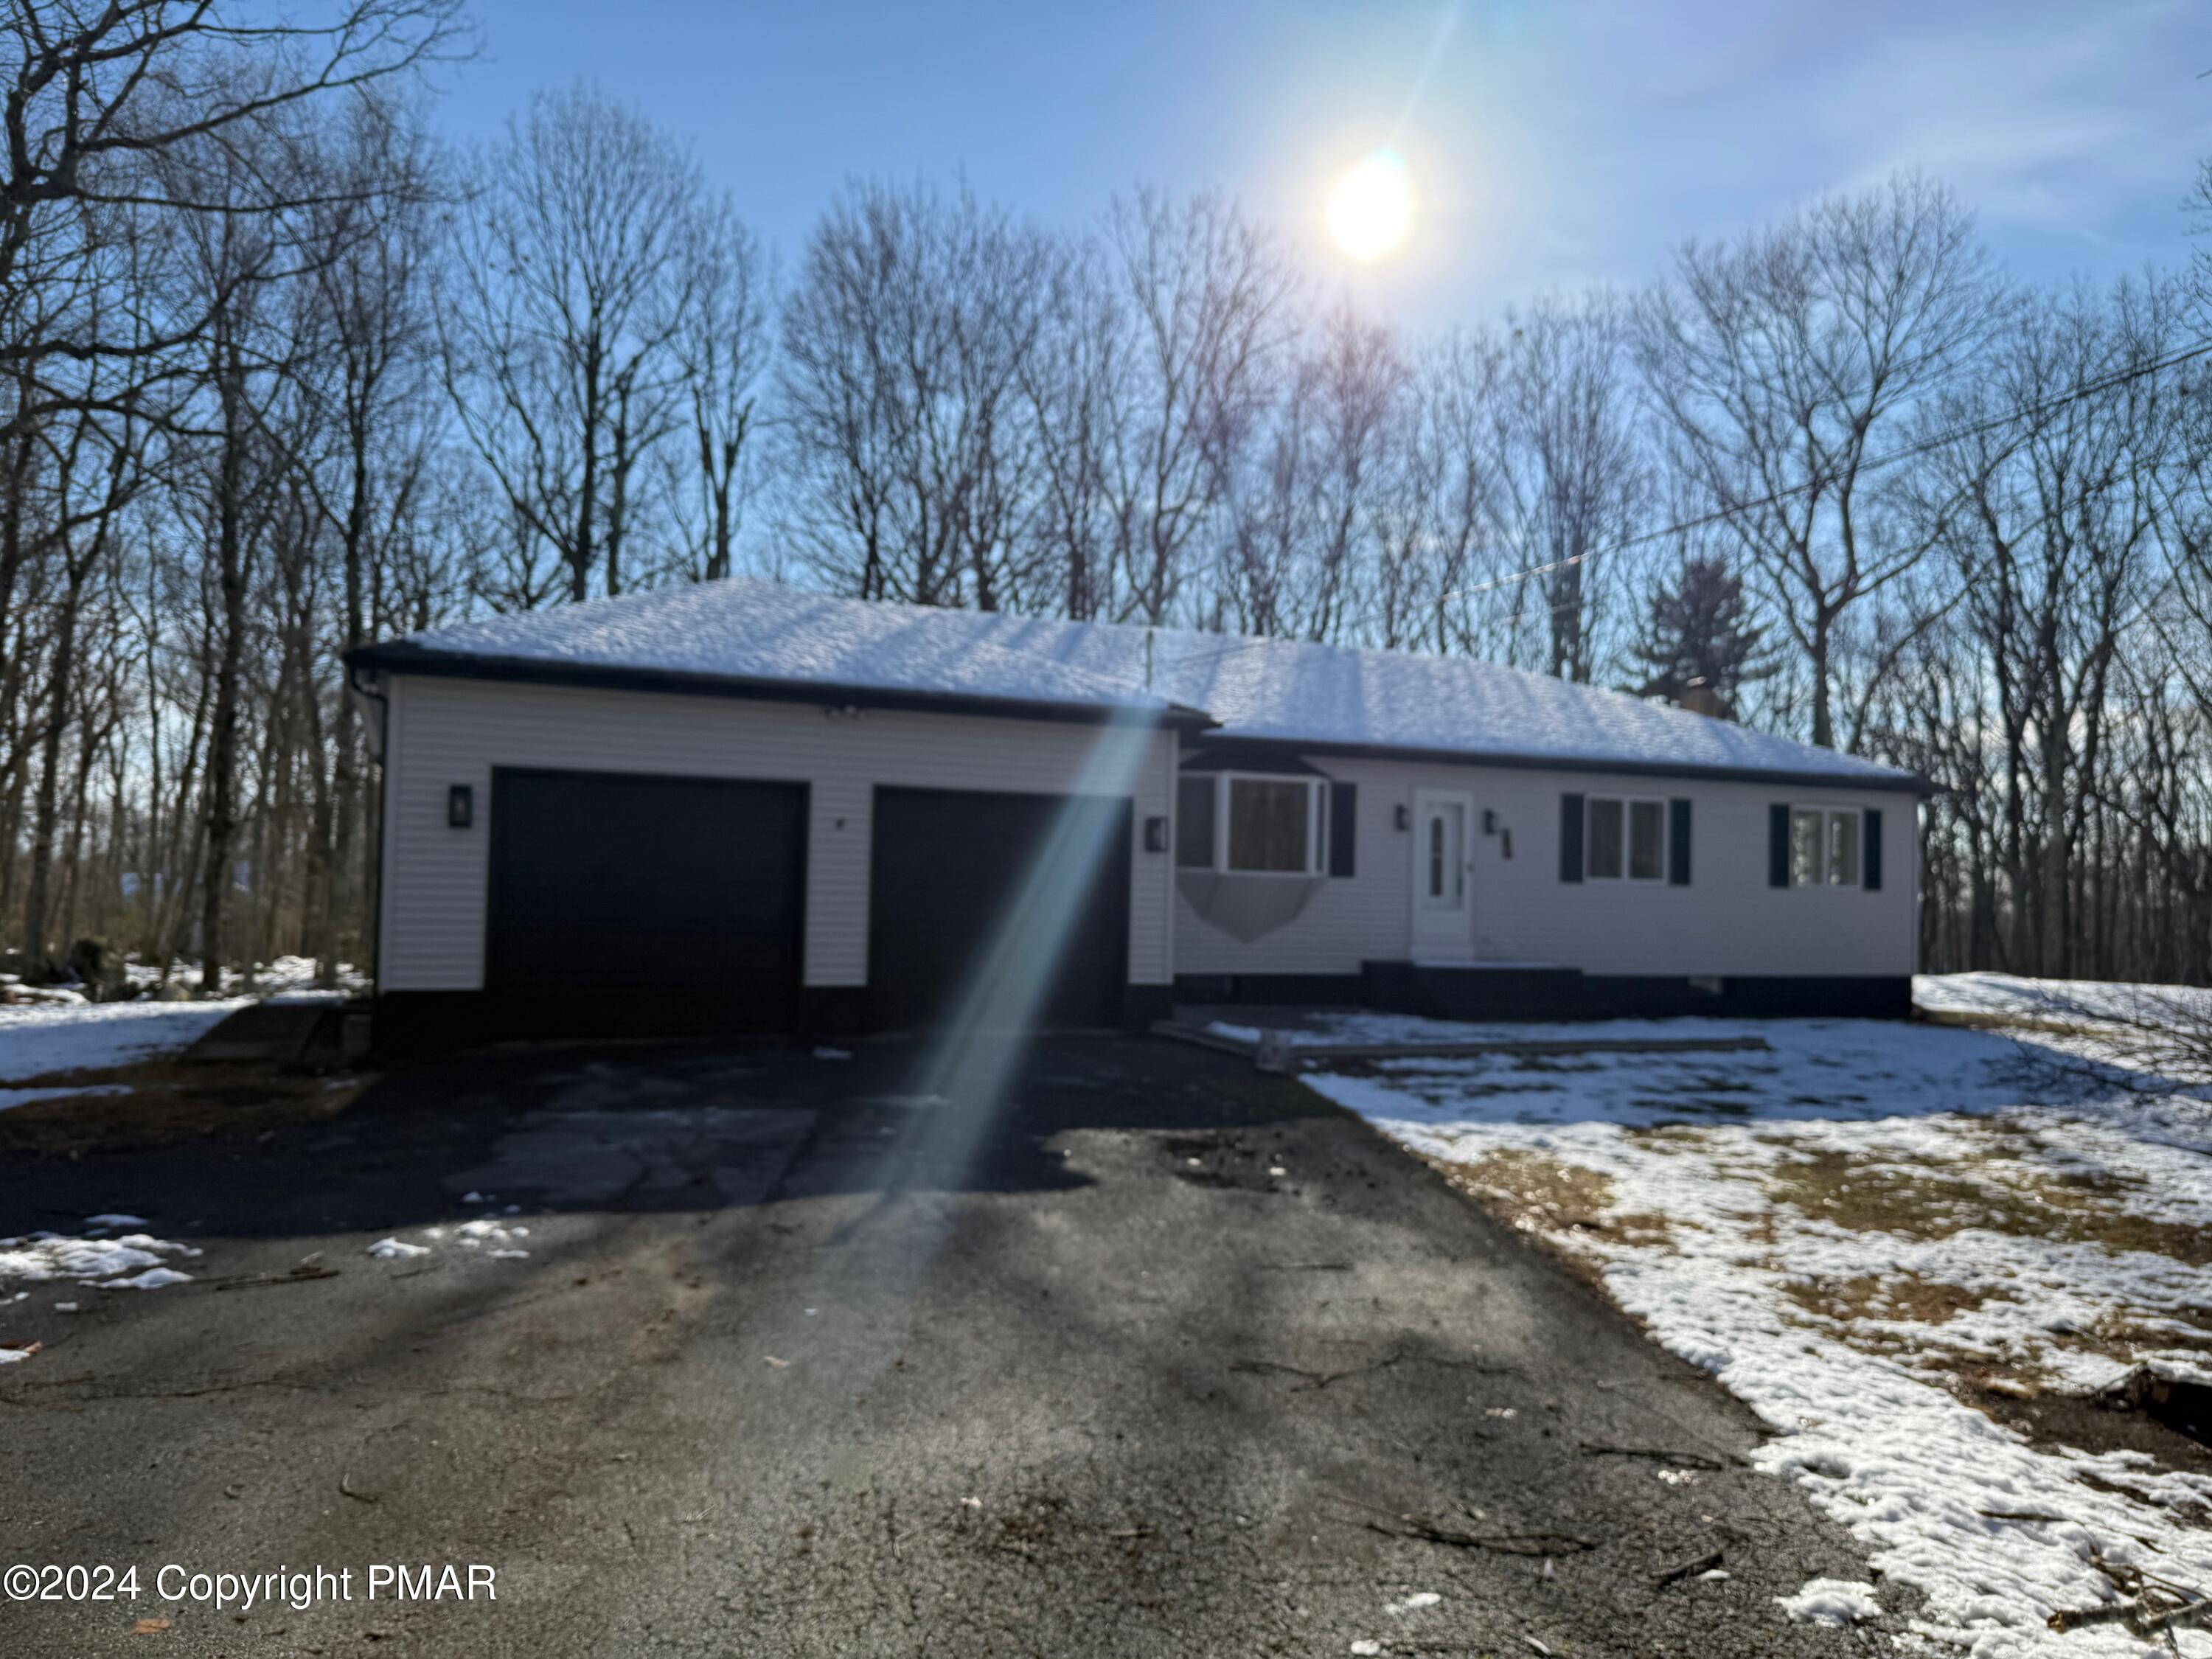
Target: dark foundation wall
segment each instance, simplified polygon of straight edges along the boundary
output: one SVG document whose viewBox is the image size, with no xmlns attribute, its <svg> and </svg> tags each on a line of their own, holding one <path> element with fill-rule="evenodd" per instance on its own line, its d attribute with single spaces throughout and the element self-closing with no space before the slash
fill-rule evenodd
<svg viewBox="0 0 2212 1659">
<path fill-rule="evenodd" d="M 1574 1020 L 1680 1017 L 1907 1018 L 1912 1009 L 1910 976 L 1750 976 L 1708 981 L 1668 976 L 1603 976 L 1558 969 L 1453 970 L 1413 963 L 1376 962 L 1359 976 L 1286 975 L 1190 975 L 1177 979 L 1176 1000 L 1188 1004 L 1361 1006 L 1442 1019 Z"/>
<path fill-rule="evenodd" d="M 1591 976 L 1585 981 L 1585 994 L 1606 1018 L 1650 1018 L 1714 1015 L 1744 1018 L 1838 1018 L 1905 1019 L 1913 1012 L 1910 975 L 1856 976 L 1733 976 L 1721 981 L 1718 993 L 1680 978 Z"/>
<path fill-rule="evenodd" d="M 621 1000 L 600 1000 L 586 1006 L 549 1009 L 538 1000 L 517 1000 L 487 992 L 396 992 L 380 994 L 373 1005 L 372 1041 L 378 1057 L 394 1060 L 452 1052 L 510 1040 L 669 1038 L 684 1040 L 849 1041 L 870 1036 L 866 987 L 804 987 L 799 990 L 796 1030 L 763 1033 L 713 1029 L 713 1022 L 672 1023 L 648 1004 L 634 1008 Z M 1179 994 L 1174 986 L 1130 984 L 1123 987 L 1117 1003 L 1121 1030 L 1134 1036 L 1171 1015 Z"/>
<path fill-rule="evenodd" d="M 1362 975 L 1178 975 L 1173 988 L 1176 1003 L 1359 1007 L 1370 1006 L 1367 981 Z"/>
</svg>

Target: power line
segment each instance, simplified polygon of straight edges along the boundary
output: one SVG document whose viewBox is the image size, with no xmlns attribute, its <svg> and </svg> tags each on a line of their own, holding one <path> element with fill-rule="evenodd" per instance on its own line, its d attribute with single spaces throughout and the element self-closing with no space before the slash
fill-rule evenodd
<svg viewBox="0 0 2212 1659">
<path fill-rule="evenodd" d="M 2212 354 L 2212 337 L 2168 356 L 2075 386 L 2046 399 L 1956 426 L 1912 441 L 1860 464 L 1856 473 L 1861 477 L 1984 434 L 2052 412 L 2085 398 Z M 1778 504 L 1824 486 L 1830 480 L 1826 476 L 1782 487 L 1758 499 L 1729 505 L 1596 548 L 1438 595 L 1437 604 L 1474 597 L 1588 562 L 1605 554 L 1633 549 Z M 1217 641 L 1198 653 L 1171 659 L 1161 665 L 1169 671 L 1213 663 L 1242 651 L 1285 643 L 1328 643 L 1276 637 L 1258 637 Z M 1351 620 L 1361 624 L 1376 620 L 1371 612 Z M 1150 669 L 1150 641 L 1147 638 L 1147 665 Z"/>
<path fill-rule="evenodd" d="M 1856 474 L 1873 472 L 1991 430 L 2038 416 L 2097 393 L 2212 354 L 2212 340 L 2205 340 L 2169 357 L 2116 373 L 2095 381 L 2083 383 L 2051 398 L 1929 435 L 1858 465 Z M 1598 548 L 1443 594 L 1440 600 L 1472 597 L 1586 562 L 1607 553 L 1624 550 L 1725 521 L 1740 514 L 1771 507 L 1821 487 L 1830 480 L 1825 476 L 1784 487 L 1753 501 L 1735 503 Z"/>
</svg>

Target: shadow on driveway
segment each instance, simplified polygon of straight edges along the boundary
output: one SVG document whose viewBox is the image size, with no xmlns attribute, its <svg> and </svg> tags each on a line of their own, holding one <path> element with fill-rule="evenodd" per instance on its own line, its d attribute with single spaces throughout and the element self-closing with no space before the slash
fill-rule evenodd
<svg viewBox="0 0 2212 1659">
<path fill-rule="evenodd" d="M 1785 1488 L 1741 1467 L 1757 1430 L 1733 1402 L 1351 1116 L 1226 1057 L 1148 1041 L 1069 1037 L 1038 1042 L 1004 1107 L 914 1097 L 918 1052 L 642 1048 L 497 1052 L 397 1070 L 335 1120 L 125 1154 L 0 1164 L 0 1231 L 122 1208 L 202 1246 L 195 1283 L 145 1295 L 46 1286 L 0 1316 L 0 1340 L 45 1340 L 33 1359 L 0 1371 L 0 1504 L 15 1559 L 228 1567 L 452 1561 L 498 1569 L 496 1604 L 0 1606 L 1 1649 L 131 1652 L 134 1620 L 162 1616 L 179 1652 L 1114 1654 L 1486 1650 L 1764 1656 L 1856 1651 L 1871 1636 L 1784 1626 L 1770 1601 L 1814 1576 L 1863 1577 L 1859 1553 Z M 473 1217 L 513 1232 L 514 1257 L 464 1245 L 454 1227 Z M 380 1261 L 367 1247 L 390 1234 L 423 1253 Z M 1668 1571 L 1719 1552 L 1727 1579 Z M 326 1278 L 284 1277 L 306 1255 Z"/>
</svg>

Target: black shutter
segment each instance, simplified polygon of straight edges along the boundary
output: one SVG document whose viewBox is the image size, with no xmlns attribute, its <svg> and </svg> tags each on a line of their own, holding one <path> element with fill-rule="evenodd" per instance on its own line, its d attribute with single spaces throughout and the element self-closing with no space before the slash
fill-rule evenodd
<svg viewBox="0 0 2212 1659">
<path fill-rule="evenodd" d="M 1178 779 L 1176 834 L 1176 861 L 1179 867 L 1211 868 L 1215 862 L 1217 773 L 1184 773 Z"/>
<path fill-rule="evenodd" d="M 1332 781 L 1328 785 L 1329 799 L 1328 842 L 1328 872 L 1331 877 L 1351 878 L 1356 873 L 1357 786 L 1349 782 Z"/>
<path fill-rule="evenodd" d="M 1882 885 L 1882 843 L 1881 837 L 1883 814 L 1881 809 L 1867 809 L 1864 814 L 1863 861 L 1863 887 L 1869 890 L 1880 890 Z"/>
<path fill-rule="evenodd" d="M 1676 885 L 1691 884 L 1692 863 L 1691 859 L 1692 802 L 1688 799 L 1676 798 L 1670 800 L 1669 848 L 1669 884 Z"/>
<path fill-rule="evenodd" d="M 1785 887 L 1790 885 L 1791 854 L 1790 833 L 1790 808 L 1786 802 L 1770 805 L 1769 861 L 1769 886 Z"/>
<path fill-rule="evenodd" d="M 1578 793 L 1568 793 L 1561 796 L 1559 864 L 1559 879 L 1565 883 L 1581 883 L 1583 878 L 1583 844 L 1584 796 Z"/>
</svg>

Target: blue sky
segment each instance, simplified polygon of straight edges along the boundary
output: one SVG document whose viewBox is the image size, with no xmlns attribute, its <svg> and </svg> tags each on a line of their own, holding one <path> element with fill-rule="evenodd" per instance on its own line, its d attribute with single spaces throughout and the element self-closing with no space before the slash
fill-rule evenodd
<svg viewBox="0 0 2212 1659">
<path fill-rule="evenodd" d="M 577 0 L 477 0 L 485 58 L 445 72 L 444 121 L 458 137 L 490 137 L 535 88 L 588 80 L 695 143 L 708 170 L 788 258 L 837 185 L 854 174 L 967 174 L 979 191 L 1054 226 L 1083 223 L 1115 191 L 1142 179 L 1176 191 L 1220 185 L 1279 225 L 1328 285 L 1408 329 L 1477 322 L 1547 289 L 1647 279 L 1682 236 L 1727 236 L 1820 194 L 1916 167 L 1950 181 L 1978 212 L 1991 246 L 2022 276 L 2106 276 L 2186 257 L 2183 197 L 2212 135 L 2212 10 L 2200 0 L 1241 0 L 893 3 L 847 0 L 787 5 L 672 0 L 622 8 Z M 1413 236 L 1389 262 L 1356 270 L 1327 246 L 1320 214 L 1332 178 L 1370 148 L 1388 142 L 1405 154 L 1420 207 Z"/>
</svg>

